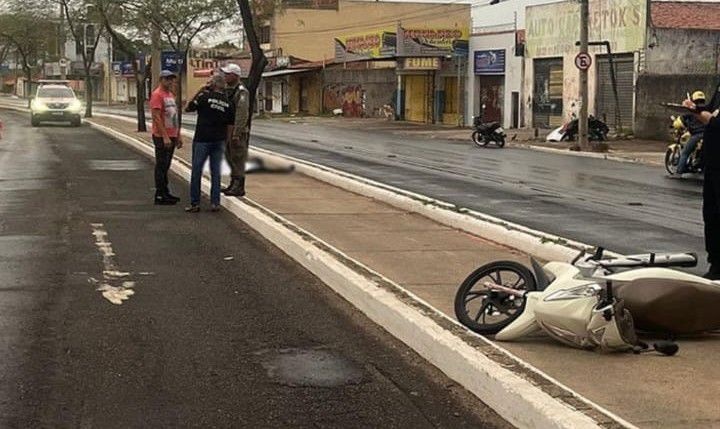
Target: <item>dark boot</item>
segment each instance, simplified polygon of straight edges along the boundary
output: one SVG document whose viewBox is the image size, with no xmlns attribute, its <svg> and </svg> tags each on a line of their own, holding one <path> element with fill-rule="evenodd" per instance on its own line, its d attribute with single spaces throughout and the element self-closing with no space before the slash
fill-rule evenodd
<svg viewBox="0 0 720 429">
<path fill-rule="evenodd" d="M 169 192 L 167 192 L 164 196 L 166 199 L 175 201 L 176 203 L 180 201 L 181 199 L 178 197 L 173 195 Z"/>
<path fill-rule="evenodd" d="M 237 178 L 233 183 L 231 187 L 223 193 L 227 196 L 234 196 L 241 197 L 246 194 L 245 189 L 245 178 Z"/>
<path fill-rule="evenodd" d="M 154 199 L 154 204 L 157 205 L 174 205 L 179 201 L 172 199 L 171 199 L 164 195 L 156 195 Z"/>
<path fill-rule="evenodd" d="M 228 191 L 232 188 L 236 181 L 236 179 L 234 178 L 232 178 L 230 183 L 227 187 L 221 188 L 221 192 L 224 193 Z"/>
<path fill-rule="evenodd" d="M 706 279 L 714 281 L 716 280 L 720 280 L 720 265 L 716 264 L 711 264 L 708 271 L 703 277 Z"/>
</svg>

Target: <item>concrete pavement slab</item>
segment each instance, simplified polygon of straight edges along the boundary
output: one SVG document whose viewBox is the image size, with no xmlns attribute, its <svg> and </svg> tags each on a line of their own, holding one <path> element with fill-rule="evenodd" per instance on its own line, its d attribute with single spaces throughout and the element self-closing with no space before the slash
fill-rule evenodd
<svg viewBox="0 0 720 429">
<path fill-rule="evenodd" d="M 295 223 L 307 226 L 311 230 L 316 230 L 320 232 L 331 232 L 339 229 L 350 230 L 373 231 L 379 232 L 384 231 L 402 232 L 447 230 L 452 229 L 437 222 L 428 223 L 426 218 L 416 214 L 404 212 L 399 214 L 395 213 L 356 214 L 346 215 L 342 214 L 334 215 L 287 215 L 286 218 Z"/>
<path fill-rule="evenodd" d="M 649 427 L 701 427 L 720 426 L 720 410 L 715 399 L 720 393 L 719 373 L 713 359 L 720 350 L 720 342 L 713 339 L 681 341 L 681 352 L 676 358 L 664 358 L 652 356 L 605 355 L 575 350 L 542 340 L 535 340 L 501 345 L 557 380 L 634 423 Z M 454 291 L 448 286 L 459 284 L 469 272 L 485 262 L 498 259 L 510 259 L 526 261 L 526 256 L 487 242 L 481 249 L 465 250 L 362 251 L 346 251 L 354 246 L 361 247 L 368 244 L 352 242 L 353 235 L 345 233 L 343 220 L 357 216 L 354 227 L 368 231 L 368 222 L 377 221 L 377 229 L 403 227 L 390 225 L 394 216 L 408 216 L 400 211 L 384 212 L 383 204 L 349 193 L 347 199 L 331 201 L 323 210 L 311 210 L 306 214 L 296 214 L 288 217 L 331 244 L 335 235 L 344 238 L 335 242 L 340 250 L 374 270 L 399 283 L 438 309 L 450 312 Z M 250 176 L 248 185 L 251 193 L 258 191 L 258 201 L 273 211 L 300 210 L 295 202 L 288 203 L 282 192 L 260 192 L 262 176 Z M 294 176 L 273 176 L 272 180 L 277 187 L 284 177 L 289 181 Z M 437 233 L 447 232 L 448 240 L 458 239 L 457 232 L 449 229 Z M 423 219 L 415 217 L 413 228 L 423 229 Z M 321 189 L 332 186 L 318 181 L 313 185 Z M 340 200 L 345 204 L 343 214 L 338 214 Z M 427 220 L 427 228 L 437 228 L 432 221 Z M 354 198 L 360 201 L 356 204 L 347 203 Z M 368 211 L 374 213 L 372 218 L 366 218 Z M 354 207 L 357 213 L 351 213 L 348 207 Z M 122 128 L 121 122 L 112 125 Z M 361 235 L 355 235 L 361 239 L 368 241 Z M 445 238 L 437 235 L 437 241 Z"/>
</svg>

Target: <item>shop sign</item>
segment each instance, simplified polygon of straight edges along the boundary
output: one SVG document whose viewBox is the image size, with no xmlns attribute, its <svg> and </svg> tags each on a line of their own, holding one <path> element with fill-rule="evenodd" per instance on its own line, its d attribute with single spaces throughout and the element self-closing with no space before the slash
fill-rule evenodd
<svg viewBox="0 0 720 429">
<path fill-rule="evenodd" d="M 397 40 L 397 52 L 398 56 L 444 56 L 463 52 L 467 53 L 468 39 L 469 33 L 467 27 L 441 28 L 408 28 L 398 27 Z"/>
<path fill-rule="evenodd" d="M 336 61 L 343 62 L 372 59 L 392 58 L 395 54 L 396 46 L 396 35 L 392 30 L 386 29 L 366 33 L 336 37 L 335 40 L 335 55 Z"/>
<path fill-rule="evenodd" d="M 580 7 L 578 1 L 567 1 L 558 3 L 526 7 L 526 50 L 529 57 L 554 57 L 577 53 L 578 49 L 575 43 L 579 40 L 580 22 Z M 643 48 L 646 28 L 646 0 L 589 0 L 590 4 L 589 39 L 597 41 L 610 40 L 612 52 L 633 52 Z"/>
<path fill-rule="evenodd" d="M 161 54 L 161 60 L 162 70 L 169 70 L 176 73 L 180 71 L 181 66 L 184 72 L 185 66 L 183 53 L 174 51 L 163 51 Z"/>
<path fill-rule="evenodd" d="M 474 70 L 476 75 L 502 75 L 505 73 L 506 53 L 505 49 L 500 49 L 498 50 L 480 50 L 474 52 Z"/>
<path fill-rule="evenodd" d="M 436 70 L 440 68 L 440 58 L 436 57 L 429 57 L 425 58 L 403 58 L 403 70 Z"/>
</svg>

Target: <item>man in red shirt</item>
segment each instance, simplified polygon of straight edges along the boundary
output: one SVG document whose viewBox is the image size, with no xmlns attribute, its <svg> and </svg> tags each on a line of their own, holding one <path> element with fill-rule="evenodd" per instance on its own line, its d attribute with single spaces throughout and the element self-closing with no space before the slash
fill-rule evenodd
<svg viewBox="0 0 720 429">
<path fill-rule="evenodd" d="M 155 204 L 162 205 L 175 205 L 180 199 L 169 192 L 168 183 L 168 171 L 172 161 L 175 148 L 182 148 L 182 142 L 178 126 L 178 110 L 174 92 L 177 76 L 173 71 L 163 70 L 160 74 L 159 86 L 153 91 L 150 100 L 150 106 L 152 113 L 152 134 L 155 151 L 156 164 L 155 169 L 155 183 L 156 189 Z"/>
</svg>

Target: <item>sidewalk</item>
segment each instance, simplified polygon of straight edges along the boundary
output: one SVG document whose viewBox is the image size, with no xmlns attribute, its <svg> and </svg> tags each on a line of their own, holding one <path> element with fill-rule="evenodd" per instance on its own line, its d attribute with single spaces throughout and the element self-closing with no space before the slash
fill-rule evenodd
<svg viewBox="0 0 720 429">
<path fill-rule="evenodd" d="M 298 174 L 286 175 L 259 174 L 248 177 L 248 194 L 253 200 L 287 219 L 365 265 L 399 284 L 444 313 L 453 317 L 453 301 L 456 288 L 469 272 L 486 262 L 499 259 L 509 259 L 527 262 L 527 257 L 520 252 L 499 246 L 485 239 L 455 230 L 418 215 L 400 210 L 380 202 Z M 624 354 L 605 355 L 568 348 L 540 337 L 517 343 L 497 343 L 502 347 L 582 395 L 632 423 L 645 427 L 703 427 L 720 426 L 720 409 L 717 405 L 717 398 L 720 394 L 720 367 L 714 363 L 720 352 L 720 335 L 681 340 L 681 353 L 673 358 Z M 126 134 L 149 141 L 147 134 L 138 134 L 131 122 L 97 117 L 93 122 L 111 127 Z M 190 158 L 190 143 L 176 153 L 185 160 Z"/>
<path fill-rule="evenodd" d="M 654 165 L 664 165 L 664 156 L 668 142 L 660 141 L 635 139 L 629 140 L 616 140 L 607 142 L 609 148 L 608 152 L 574 152 L 569 149 L 573 144 L 569 142 L 548 142 L 543 139 L 551 130 L 539 130 L 537 139 L 533 128 L 505 130 L 508 136 L 508 146 L 540 150 L 555 151 L 569 155 L 598 157 Z M 461 128 L 454 126 L 420 124 L 403 121 L 391 121 L 375 118 L 343 118 L 307 116 L 291 116 L 257 120 L 270 122 L 275 121 L 296 124 L 310 124 L 341 129 L 358 130 L 370 129 L 394 135 L 406 137 L 419 137 L 428 139 L 469 142 L 472 131 L 469 127 Z"/>
</svg>

